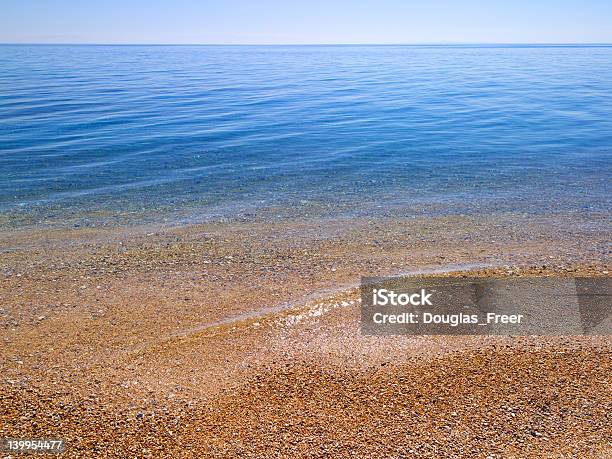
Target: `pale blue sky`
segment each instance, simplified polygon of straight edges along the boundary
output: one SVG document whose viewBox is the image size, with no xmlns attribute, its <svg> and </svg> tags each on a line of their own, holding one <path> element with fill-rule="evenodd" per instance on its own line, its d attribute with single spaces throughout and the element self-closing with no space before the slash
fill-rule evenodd
<svg viewBox="0 0 612 459">
<path fill-rule="evenodd" d="M 612 0 L 415 0 L 188 0 L 0 0 L 0 43 L 165 43 L 172 44 L 191 43 L 232 44 L 409 43 L 612 43 Z"/>
</svg>

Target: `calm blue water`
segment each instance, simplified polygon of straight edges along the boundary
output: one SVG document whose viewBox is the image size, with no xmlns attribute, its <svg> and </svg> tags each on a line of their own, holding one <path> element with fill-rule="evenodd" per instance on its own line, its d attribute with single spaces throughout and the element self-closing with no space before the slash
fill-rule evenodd
<svg viewBox="0 0 612 459">
<path fill-rule="evenodd" d="M 151 219 L 193 221 L 230 217 L 342 215 L 517 211 L 526 212 L 611 212 L 610 185 L 612 174 L 612 47 L 321 46 L 0 46 L 0 224 L 14 226 L 33 224 L 100 224 Z"/>
</svg>

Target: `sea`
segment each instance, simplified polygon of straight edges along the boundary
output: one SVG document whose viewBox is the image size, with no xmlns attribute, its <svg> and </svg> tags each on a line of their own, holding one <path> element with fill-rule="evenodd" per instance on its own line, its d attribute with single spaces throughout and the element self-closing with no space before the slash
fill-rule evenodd
<svg viewBox="0 0 612 459">
<path fill-rule="evenodd" d="M 366 217 L 405 218 L 433 215 L 490 215 L 498 213 L 519 213 L 523 215 L 610 215 L 612 172 L 612 45 L 344 45 L 340 46 L 0 45 L 0 228 L 128 225 L 146 223 L 186 224 L 211 221 Z"/>
</svg>

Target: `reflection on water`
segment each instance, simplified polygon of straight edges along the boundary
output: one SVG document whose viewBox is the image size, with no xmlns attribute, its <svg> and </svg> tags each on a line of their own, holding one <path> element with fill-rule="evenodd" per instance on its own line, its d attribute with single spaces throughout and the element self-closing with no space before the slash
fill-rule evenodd
<svg viewBox="0 0 612 459">
<path fill-rule="evenodd" d="M 0 224 L 15 226 L 30 223 L 62 224 L 75 215 L 84 224 L 99 224 L 119 218 L 126 221 L 150 218 L 192 220 L 265 215 L 297 215 L 410 214 L 514 210 L 522 212 L 582 211 L 609 212 L 612 163 L 612 47 L 331 46 L 0 46 Z"/>
</svg>

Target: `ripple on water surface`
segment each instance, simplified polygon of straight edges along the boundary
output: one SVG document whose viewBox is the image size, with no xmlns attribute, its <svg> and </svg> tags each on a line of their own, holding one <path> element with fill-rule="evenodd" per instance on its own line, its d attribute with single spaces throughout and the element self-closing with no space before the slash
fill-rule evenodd
<svg viewBox="0 0 612 459">
<path fill-rule="evenodd" d="M 276 215 L 414 214 L 506 210 L 526 212 L 609 212 L 612 135 L 612 47 L 479 46 L 0 46 L 0 175 L 0 222 L 12 226 L 37 223 L 132 221 L 151 219 L 194 220 L 267 214 Z"/>
</svg>

